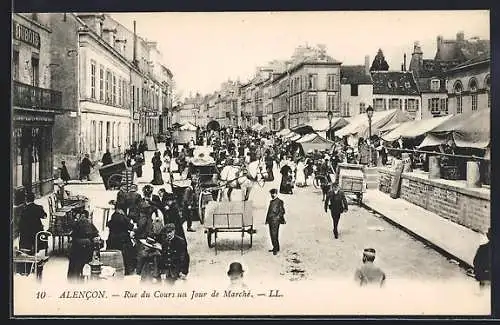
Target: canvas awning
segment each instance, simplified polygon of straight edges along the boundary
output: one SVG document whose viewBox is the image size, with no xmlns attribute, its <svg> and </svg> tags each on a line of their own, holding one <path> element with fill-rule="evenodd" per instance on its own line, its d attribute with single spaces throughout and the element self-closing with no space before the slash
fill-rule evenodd
<svg viewBox="0 0 500 325">
<path fill-rule="evenodd" d="M 322 151 L 331 149 L 334 144 L 334 142 L 328 140 L 322 137 L 317 134 L 310 134 L 303 136 L 300 140 L 296 141 L 301 145 L 304 152 L 305 153 L 316 150 L 316 149 Z"/>
<path fill-rule="evenodd" d="M 290 138 L 291 141 L 295 141 L 299 140 L 302 136 L 299 134 L 295 134 L 294 136 Z"/>
<path fill-rule="evenodd" d="M 428 132 L 440 125 L 452 117 L 452 115 L 445 116 L 425 119 L 421 120 L 409 121 L 401 123 L 396 128 L 380 137 L 386 141 L 394 141 L 400 138 L 415 138 L 424 135 Z"/>
<path fill-rule="evenodd" d="M 449 140 L 453 140 L 457 147 L 484 149 L 488 147 L 491 139 L 490 128 L 490 109 L 481 107 L 478 109 L 480 110 L 469 113 L 455 115 L 433 129 L 428 134 L 422 143 L 419 147 L 441 144 Z"/>
<path fill-rule="evenodd" d="M 392 124 L 397 123 L 405 122 L 410 120 L 410 116 L 405 112 L 401 110 L 397 109 L 390 110 L 374 112 L 372 118 L 372 135 L 379 134 L 380 129 Z M 336 136 L 342 137 L 345 136 L 354 135 L 358 137 L 362 137 L 367 138 L 369 134 L 369 123 L 366 114 L 361 114 L 356 116 L 351 119 L 349 124 L 337 131 L 336 132 Z"/>
<path fill-rule="evenodd" d="M 183 131 L 185 130 L 192 131 L 196 131 L 197 129 L 197 127 L 192 124 L 188 122 L 184 124 L 179 128 L 179 129 Z"/>
<path fill-rule="evenodd" d="M 291 131 L 286 135 L 285 134 L 284 138 L 289 139 L 297 135 L 295 132 L 291 132 Z"/>
<path fill-rule="evenodd" d="M 290 128 L 291 131 L 301 135 L 309 134 L 314 132 L 313 128 L 309 125 L 305 124 L 300 124 Z"/>
<path fill-rule="evenodd" d="M 327 118 L 323 118 L 325 119 L 320 119 L 314 120 L 308 123 L 313 129 L 315 131 L 327 131 L 329 128 L 330 124 Z M 344 118 L 340 117 L 337 118 L 333 118 L 331 124 L 333 130 L 336 130 L 342 128 L 348 124 L 350 123 Z"/>
<path fill-rule="evenodd" d="M 277 133 L 278 136 L 283 136 L 283 137 L 287 135 L 291 132 L 288 128 L 286 128 L 282 130 Z"/>
</svg>

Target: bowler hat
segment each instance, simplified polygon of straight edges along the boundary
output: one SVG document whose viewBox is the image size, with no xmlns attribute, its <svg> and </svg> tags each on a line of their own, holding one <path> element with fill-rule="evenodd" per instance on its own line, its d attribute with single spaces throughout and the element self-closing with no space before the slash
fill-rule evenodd
<svg viewBox="0 0 500 325">
<path fill-rule="evenodd" d="M 272 194 L 276 194 L 277 193 L 277 189 L 274 188 L 269 191 L 271 195 Z"/>
<path fill-rule="evenodd" d="M 229 265 L 229 269 L 227 273 L 228 275 L 237 274 L 242 274 L 244 271 L 242 267 L 241 263 L 237 262 L 234 262 Z"/>
<path fill-rule="evenodd" d="M 164 230 L 168 232 L 171 231 L 175 230 L 175 225 L 172 223 L 167 223 L 166 225 L 165 223 Z"/>
<path fill-rule="evenodd" d="M 365 250 L 364 248 L 363 254 L 367 256 L 375 256 L 376 252 L 376 250 L 372 248 L 366 248 Z"/>
</svg>

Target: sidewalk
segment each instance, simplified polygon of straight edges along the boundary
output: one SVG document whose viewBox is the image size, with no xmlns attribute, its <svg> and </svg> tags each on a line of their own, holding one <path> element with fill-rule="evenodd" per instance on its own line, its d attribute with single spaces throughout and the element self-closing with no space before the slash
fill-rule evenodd
<svg viewBox="0 0 500 325">
<path fill-rule="evenodd" d="M 425 243 L 430 245 L 469 267 L 473 267 L 473 260 L 477 249 L 479 245 L 486 242 L 486 236 L 437 215 L 420 207 L 401 199 L 392 199 L 389 195 L 379 191 L 378 189 L 368 189 L 363 198 L 363 204 L 367 207 L 382 215 L 383 218 L 403 229 Z"/>
</svg>

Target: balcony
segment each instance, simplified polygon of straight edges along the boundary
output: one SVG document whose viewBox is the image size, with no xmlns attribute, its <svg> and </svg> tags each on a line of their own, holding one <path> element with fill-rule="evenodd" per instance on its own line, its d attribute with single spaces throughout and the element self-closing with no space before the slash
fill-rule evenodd
<svg viewBox="0 0 500 325">
<path fill-rule="evenodd" d="M 62 113 L 62 93 L 59 91 L 37 87 L 16 81 L 13 81 L 13 106 L 24 108 L 39 110 L 50 110 Z"/>
</svg>

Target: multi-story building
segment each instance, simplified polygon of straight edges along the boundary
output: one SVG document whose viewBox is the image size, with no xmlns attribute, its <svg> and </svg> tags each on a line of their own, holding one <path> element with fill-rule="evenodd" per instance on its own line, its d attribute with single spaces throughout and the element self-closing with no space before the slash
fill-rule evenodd
<svg viewBox="0 0 500 325">
<path fill-rule="evenodd" d="M 418 120 L 422 118 L 420 101 L 421 102 L 420 93 L 416 81 L 412 72 L 404 71 L 372 71 L 373 89 L 373 109 L 376 111 L 380 111 L 392 109 L 399 109 L 407 112 L 414 119 Z"/>
<path fill-rule="evenodd" d="M 271 131 L 273 128 L 273 112 L 272 89 L 272 76 L 266 80 L 262 86 L 263 88 L 263 120 L 261 124 L 267 126 Z"/>
<path fill-rule="evenodd" d="M 13 14 L 12 43 L 12 125 L 11 161 L 12 173 L 12 186 L 14 190 L 14 204 L 22 203 L 24 199 L 24 193 L 30 191 L 38 195 L 50 193 L 53 189 L 54 162 L 53 157 L 54 124 L 55 116 L 68 109 L 68 102 L 63 102 L 61 90 L 66 87 L 60 88 L 52 82 L 61 72 L 62 64 L 53 62 L 51 56 L 51 41 L 52 27 L 46 16 L 34 13 L 32 14 Z M 75 60 L 68 55 L 67 60 Z"/>
<path fill-rule="evenodd" d="M 172 97 L 173 81 L 173 75 L 171 71 L 163 65 L 161 67 L 161 81 L 163 86 L 162 91 L 162 113 L 160 119 L 160 133 L 165 133 L 172 124 L 171 121 Z"/>
<path fill-rule="evenodd" d="M 290 79 L 288 73 L 273 73 L 273 78 L 271 83 L 272 91 L 271 89 L 272 105 L 273 131 L 278 131 L 285 128 L 289 126 L 289 81 Z"/>
<path fill-rule="evenodd" d="M 252 109 L 251 105 L 252 99 L 252 91 L 253 85 L 251 81 L 248 81 L 240 86 L 239 104 L 240 108 L 240 117 L 241 121 L 240 125 L 244 128 L 250 127 L 252 126 L 251 122 L 252 114 Z"/>
<path fill-rule="evenodd" d="M 156 43 L 145 41 L 136 35 L 134 22 L 134 32 L 130 31 L 108 15 L 89 13 L 70 14 L 62 13 L 54 14 L 43 14 L 51 24 L 52 51 L 51 56 L 54 63 L 62 66 L 58 74 L 53 76 L 53 82 L 63 88 L 63 100 L 68 106 L 67 113 L 56 119 L 56 129 L 54 134 L 55 162 L 65 160 L 71 176 L 77 178 L 79 171 L 79 164 L 84 154 L 88 153 L 93 161 L 100 160 L 105 151 L 109 150 L 114 157 L 120 157 L 131 142 L 141 140 L 146 135 L 159 134 L 159 117 L 162 110 L 162 96 L 167 87 L 162 81 L 161 55 L 157 49 Z"/>
<path fill-rule="evenodd" d="M 489 55 L 482 55 L 465 62 L 451 69 L 446 72 L 448 97 L 449 97 L 449 112 L 452 114 L 460 114 L 466 112 L 476 111 L 480 109 L 489 109 L 491 106 L 491 78 L 490 59 Z"/>
<path fill-rule="evenodd" d="M 341 81 L 341 117 L 352 117 L 357 115 L 366 113 L 366 108 L 373 103 L 373 84 L 369 68 L 370 68 L 369 57 L 365 56 L 365 65 L 345 66 L 340 66 Z"/>
</svg>

